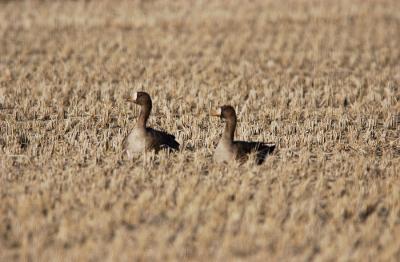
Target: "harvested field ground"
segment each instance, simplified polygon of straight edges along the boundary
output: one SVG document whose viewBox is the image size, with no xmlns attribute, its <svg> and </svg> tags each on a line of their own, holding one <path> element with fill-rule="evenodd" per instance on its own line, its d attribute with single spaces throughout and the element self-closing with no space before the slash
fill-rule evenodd
<svg viewBox="0 0 400 262">
<path fill-rule="evenodd" d="M 395 0 L 285 1 L 178 1 L 0 1 L 0 261 L 127 261 L 206 260 L 217 261 L 247 260 L 256 261 L 400 261 L 400 2 Z M 124 96 L 137 90 L 147 90 L 153 97 L 152 126 L 175 134 L 182 147 L 177 154 L 148 155 L 128 162 L 122 159 L 122 140 L 134 125 L 139 111 L 136 105 L 126 103 Z M 275 153 L 262 165 L 218 165 L 212 162 L 212 154 L 223 128 L 221 120 L 207 116 L 210 109 L 228 103 L 235 106 L 239 120 L 236 138 L 274 142 L 278 145 Z"/>
</svg>

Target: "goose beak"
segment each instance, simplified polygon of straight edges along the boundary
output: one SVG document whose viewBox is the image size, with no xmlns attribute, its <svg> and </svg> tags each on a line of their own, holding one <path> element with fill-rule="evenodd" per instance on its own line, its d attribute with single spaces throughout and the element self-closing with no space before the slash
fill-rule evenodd
<svg viewBox="0 0 400 262">
<path fill-rule="evenodd" d="M 126 98 L 127 101 L 130 102 L 136 103 L 137 101 L 137 93 L 136 91 L 133 95 Z"/>
<path fill-rule="evenodd" d="M 213 116 L 217 116 L 217 117 L 221 116 L 221 108 L 216 109 L 218 110 L 211 110 L 210 115 Z"/>
</svg>

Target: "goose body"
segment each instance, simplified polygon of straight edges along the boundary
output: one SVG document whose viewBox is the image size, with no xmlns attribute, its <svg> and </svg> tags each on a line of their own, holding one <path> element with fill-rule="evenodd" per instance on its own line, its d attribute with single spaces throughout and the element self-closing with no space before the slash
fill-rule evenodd
<svg viewBox="0 0 400 262">
<path fill-rule="evenodd" d="M 236 127 L 236 122 L 237 122 L 235 110 L 232 106 L 222 106 L 216 111 L 212 112 L 212 115 L 222 117 L 226 122 L 225 130 L 215 150 L 214 155 L 214 160 L 218 163 L 236 161 L 242 163 L 246 162 L 249 158 L 250 154 L 254 153 L 255 155 L 257 165 L 258 164 L 262 164 L 264 161 L 267 155 L 272 153 L 275 149 L 275 145 L 270 145 L 263 142 L 234 141 L 234 134 Z"/>
<path fill-rule="evenodd" d="M 146 133 L 145 129 L 141 128 L 135 127 L 129 134 L 126 139 L 125 142 L 124 146 L 128 154 L 135 154 L 140 153 L 145 151 L 146 147 Z"/>
<path fill-rule="evenodd" d="M 152 102 L 150 97 L 148 93 L 142 92 L 136 92 L 130 100 L 137 104 L 141 106 L 141 110 L 138 121 L 135 127 L 128 135 L 123 142 L 123 148 L 127 155 L 128 159 L 132 159 L 134 155 L 137 155 L 144 152 L 153 150 L 157 153 L 160 149 L 175 150 L 179 150 L 179 143 L 175 140 L 175 136 L 174 136 L 163 131 L 156 130 L 152 128 L 146 126 L 152 107 Z"/>
<path fill-rule="evenodd" d="M 235 151 L 232 143 L 231 143 L 225 139 L 221 139 L 218 144 L 215 150 L 214 155 L 214 160 L 219 163 L 225 162 L 229 162 L 233 160 L 235 160 Z"/>
</svg>

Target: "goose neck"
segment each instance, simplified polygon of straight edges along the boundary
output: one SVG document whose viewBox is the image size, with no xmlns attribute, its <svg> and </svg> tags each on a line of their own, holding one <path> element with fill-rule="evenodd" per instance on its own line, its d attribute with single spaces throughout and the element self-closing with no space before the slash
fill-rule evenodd
<svg viewBox="0 0 400 262">
<path fill-rule="evenodd" d="M 146 124 L 150 115 L 152 107 L 151 103 L 147 103 L 149 104 L 142 105 L 138 121 L 138 127 L 146 128 Z"/>
</svg>

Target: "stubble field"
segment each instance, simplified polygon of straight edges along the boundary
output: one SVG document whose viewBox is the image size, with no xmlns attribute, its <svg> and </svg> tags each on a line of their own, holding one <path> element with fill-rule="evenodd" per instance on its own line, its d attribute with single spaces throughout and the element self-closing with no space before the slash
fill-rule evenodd
<svg viewBox="0 0 400 262">
<path fill-rule="evenodd" d="M 264 261 L 400 261 L 400 5 L 398 1 L 250 1 L 181 1 L 1 1 L 0 9 L 0 261 L 63 261 L 202 260 L 224 261 L 241 260 Z M 154 106 L 149 125 L 175 134 L 181 145 L 181 151 L 171 155 L 164 153 L 123 161 L 121 142 L 135 124 L 140 108 L 125 101 L 127 94 L 144 89 L 152 95 Z M 238 112 L 237 139 L 275 142 L 278 148 L 263 165 L 218 165 L 212 162 L 212 154 L 223 128 L 221 120 L 208 117 L 209 110 L 223 104 L 232 104 Z"/>
</svg>

